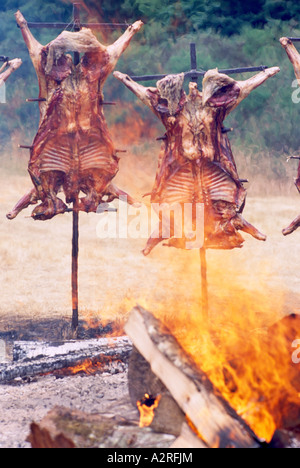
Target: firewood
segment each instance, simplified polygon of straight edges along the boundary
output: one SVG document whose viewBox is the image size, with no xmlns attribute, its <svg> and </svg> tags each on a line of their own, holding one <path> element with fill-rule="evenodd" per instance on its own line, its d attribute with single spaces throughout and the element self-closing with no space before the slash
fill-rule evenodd
<svg viewBox="0 0 300 468">
<path fill-rule="evenodd" d="M 207 447 L 193 432 L 185 422 L 182 427 L 181 435 L 178 437 L 172 445 L 171 448 L 174 449 L 201 448 L 207 448 Z"/>
<path fill-rule="evenodd" d="M 96 360 L 103 365 L 102 372 L 110 372 L 123 371 L 127 369 L 127 365 L 132 346 L 129 340 L 125 337 L 117 337 L 108 339 L 104 338 L 79 342 L 74 341 L 55 344 L 51 343 L 23 342 L 15 342 L 13 353 L 13 362 L 0 367 L 0 383 L 6 383 L 17 378 L 33 377 L 39 375 L 70 367 L 76 366 L 88 359 Z"/>
<path fill-rule="evenodd" d="M 169 448 L 174 441 L 174 436 L 155 434 L 149 429 L 143 429 L 139 428 L 137 422 L 128 421 L 120 416 L 112 417 L 106 414 L 87 414 L 77 410 L 73 410 L 61 407 L 54 407 L 39 424 L 33 421 L 28 439 L 33 448 Z"/>
<path fill-rule="evenodd" d="M 161 381 L 151 370 L 150 365 L 142 356 L 134 346 L 128 364 L 128 376 L 129 394 L 133 407 L 137 408 L 137 402 L 143 399 L 147 393 L 155 398 L 160 397 L 160 401 L 158 406 L 154 412 L 154 418 L 150 426 L 155 432 L 171 434 L 178 436 L 181 434 L 182 426 L 185 421 L 185 415 L 174 399 L 169 391 Z"/>
<path fill-rule="evenodd" d="M 162 381 L 185 414 L 192 427 L 207 446 L 224 448 L 228 447 L 249 448 L 258 446 L 255 436 L 251 430 L 229 405 L 218 394 L 205 374 L 195 366 L 166 328 L 162 327 L 161 323 L 151 314 L 140 307 L 136 307 L 131 313 L 125 329 L 134 345 L 150 364 L 153 372 Z"/>
</svg>

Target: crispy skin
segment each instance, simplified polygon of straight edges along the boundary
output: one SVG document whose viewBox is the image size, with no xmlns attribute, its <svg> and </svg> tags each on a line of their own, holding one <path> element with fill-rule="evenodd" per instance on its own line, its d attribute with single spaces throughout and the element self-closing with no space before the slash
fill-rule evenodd
<svg viewBox="0 0 300 468">
<path fill-rule="evenodd" d="M 217 70 L 211 70 L 204 76 L 202 93 L 198 91 L 196 83 L 191 83 L 189 95 L 186 95 L 182 87 L 180 93 L 175 89 L 176 81 L 172 74 L 157 84 L 157 88 L 145 88 L 121 73 L 115 71 L 114 76 L 126 85 L 144 104 L 148 106 L 162 122 L 166 129 L 165 137 L 159 154 L 157 174 L 151 196 L 151 202 L 159 204 L 165 203 L 171 206 L 189 203 L 194 206 L 198 203 L 204 204 L 204 244 L 205 248 L 230 249 L 242 246 L 244 239 L 237 231 L 241 230 L 250 234 L 258 240 L 267 240 L 265 236 L 241 217 L 245 202 L 246 192 L 239 179 L 228 136 L 222 133 L 223 122 L 227 116 L 250 92 L 280 71 L 277 67 L 265 71 L 244 82 L 237 82 L 225 75 L 219 74 Z M 148 241 L 144 254 L 148 255 L 154 247 L 164 240 L 164 226 L 167 221 L 160 212 L 160 223 Z M 175 220 L 171 217 L 170 241 L 167 245 L 179 248 L 187 248 L 188 239 L 185 234 L 180 238 L 175 237 Z M 166 92 L 170 81 L 170 93 Z M 177 83 L 181 83 L 180 74 Z"/>
<path fill-rule="evenodd" d="M 35 188 L 34 193 L 24 197 L 8 215 L 8 219 L 13 219 L 20 211 L 38 200 L 43 202 L 32 212 L 32 217 L 37 220 L 49 219 L 68 210 L 67 205 L 57 197 L 58 192 L 63 191 L 66 198 L 66 203 L 76 203 L 76 210 L 95 213 L 104 196 L 112 199 L 111 182 L 117 173 L 119 160 L 106 123 L 103 111 L 103 87 L 107 78 L 114 68 L 119 58 L 128 46 L 132 38 L 140 29 L 143 23 L 139 21 L 133 25 L 113 44 L 107 47 L 100 43 L 89 29 L 84 28 L 78 32 L 64 32 L 48 45 L 44 46 L 38 43 L 31 33 L 25 20 L 21 13 L 17 11 L 16 18 L 20 27 L 38 78 L 40 92 L 38 96 L 46 101 L 40 101 L 40 124 L 30 152 L 29 173 Z M 71 56 L 65 54 L 66 51 L 75 51 L 84 54 L 78 66 L 74 65 Z M 87 195 L 76 202 L 81 191 Z M 112 192 L 118 197 L 118 189 Z"/>
</svg>

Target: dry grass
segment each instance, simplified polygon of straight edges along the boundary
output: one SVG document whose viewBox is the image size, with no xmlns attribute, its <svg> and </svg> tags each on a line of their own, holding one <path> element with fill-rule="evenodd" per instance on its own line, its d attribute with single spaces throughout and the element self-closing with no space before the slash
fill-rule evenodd
<svg viewBox="0 0 300 468">
<path fill-rule="evenodd" d="M 80 318 L 122 319 L 137 302 L 154 310 L 163 308 L 171 312 L 194 309 L 200 302 L 199 252 L 185 252 L 159 247 L 146 259 L 141 253 L 145 240 L 98 240 L 96 234 L 98 215 L 81 214 L 80 219 Z M 28 175 L 21 176 L 19 171 L 10 172 L 3 168 L 0 177 L 1 182 L 0 205 L 0 260 L 1 264 L 0 279 L 1 289 L 0 320 L 1 328 L 10 327 L 14 320 L 71 317 L 70 266 L 72 215 L 59 216 L 49 222 L 35 222 L 27 217 L 31 211 L 23 212 L 15 221 L 8 221 L 5 215 L 31 185 Z M 247 219 L 268 235 L 268 243 L 261 243 L 245 235 L 246 241 L 244 249 L 229 252 L 208 251 L 210 306 L 212 315 L 220 313 L 225 302 L 239 300 L 241 291 L 255 301 L 268 302 L 275 319 L 284 314 L 300 310 L 297 244 L 300 235 L 299 231 L 287 238 L 282 237 L 281 231 L 299 212 L 300 206 L 298 194 L 276 197 L 276 186 L 273 195 L 267 198 L 249 197 L 245 213 Z M 118 184 L 132 193 L 140 196 L 151 189 L 155 167 L 142 159 L 136 160 L 128 155 L 127 163 L 133 170 L 133 178 L 124 173 L 125 159 L 122 163 Z"/>
</svg>

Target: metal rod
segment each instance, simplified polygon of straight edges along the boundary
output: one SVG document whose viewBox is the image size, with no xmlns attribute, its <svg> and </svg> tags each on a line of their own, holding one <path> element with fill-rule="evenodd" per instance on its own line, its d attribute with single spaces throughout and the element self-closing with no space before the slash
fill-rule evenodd
<svg viewBox="0 0 300 468">
<path fill-rule="evenodd" d="M 0 56 L 0 62 L 4 62 L 5 63 L 9 61 L 9 57 L 4 56 Z"/>
<path fill-rule="evenodd" d="M 74 25 L 73 23 L 66 23 L 58 22 L 54 23 L 40 22 L 28 22 L 28 27 L 30 28 L 43 29 L 41 28 L 54 29 L 60 29 L 64 30 L 69 29 L 73 29 Z M 129 24 L 125 23 L 81 23 L 81 26 L 86 28 L 98 30 L 105 29 L 126 28 L 130 26 L 130 22 Z M 19 24 L 17 28 L 20 28 Z"/>
<path fill-rule="evenodd" d="M 164 136 L 156 138 L 156 141 L 163 141 L 167 140 L 167 136 L 165 134 Z"/>
<path fill-rule="evenodd" d="M 191 67 L 191 73 L 193 73 L 191 77 L 191 82 L 193 82 L 198 83 L 197 66 L 197 60 L 196 45 L 195 43 L 191 43 L 190 45 L 190 49 Z"/>
<path fill-rule="evenodd" d="M 248 73 L 252 72 L 263 71 L 267 69 L 267 66 L 260 66 L 258 67 L 248 67 L 228 69 L 219 70 L 219 73 L 231 75 L 230 74 Z M 131 76 L 131 80 L 132 79 L 137 82 L 142 81 L 150 81 L 159 80 L 165 78 L 168 74 L 162 75 L 153 75 Z M 199 77 L 203 77 L 205 75 L 206 71 L 191 70 L 184 73 L 186 79 L 194 80 Z"/>
<path fill-rule="evenodd" d="M 23 145 L 19 145 L 17 146 L 21 149 L 29 149 L 29 150 L 33 149 L 33 146 Z"/>
<path fill-rule="evenodd" d="M 78 198 L 78 193 L 75 200 L 73 200 L 73 215 L 72 238 L 72 330 L 74 334 L 77 334 L 78 327 L 79 321 L 79 303 L 78 280 L 79 239 L 79 221 Z M 80 22 L 80 4 L 74 2 L 73 7 L 73 16 L 75 28 L 74 27 L 75 31 L 80 31 L 81 27 Z M 74 52 L 74 65 L 77 66 L 80 62 L 80 52 Z"/>
<path fill-rule="evenodd" d="M 300 37 L 288 37 L 288 39 L 294 42 L 300 42 Z"/>
<path fill-rule="evenodd" d="M 27 97 L 26 102 L 44 102 L 47 100 L 44 98 L 28 98 Z"/>
<path fill-rule="evenodd" d="M 222 127 L 222 133 L 224 134 L 229 133 L 235 130 L 232 128 L 228 128 L 224 127 L 223 129 Z"/>
</svg>

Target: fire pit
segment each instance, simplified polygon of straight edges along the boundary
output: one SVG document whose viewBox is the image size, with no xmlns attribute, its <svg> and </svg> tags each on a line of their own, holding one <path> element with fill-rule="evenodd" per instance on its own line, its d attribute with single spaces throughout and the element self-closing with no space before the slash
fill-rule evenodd
<svg viewBox="0 0 300 468">
<path fill-rule="evenodd" d="M 217 334 L 213 327 L 207 329 L 199 323 L 197 333 L 187 336 L 176 328 L 179 324 L 165 324 L 144 309 L 139 307 L 133 310 L 125 329 L 135 346 L 145 359 L 143 366 L 143 374 L 150 377 L 140 380 L 132 369 L 129 385 L 132 400 L 138 399 L 139 406 L 147 404 L 147 400 L 143 399 L 146 388 L 151 393 L 152 405 L 158 407 L 154 412 L 154 427 L 160 425 L 159 421 L 155 422 L 156 412 L 158 420 L 164 419 L 168 421 L 168 414 L 174 414 L 174 410 L 159 412 L 160 405 L 167 399 L 173 398 L 173 407 L 177 405 L 177 423 L 184 425 L 186 421 L 194 434 L 208 447 L 258 447 L 277 438 L 281 430 L 288 432 L 296 441 L 300 425 L 299 386 L 299 371 L 292 354 L 300 328 L 300 316 L 292 315 L 275 324 L 266 333 L 249 336 L 247 342 L 245 337 L 235 337 L 235 348 L 232 348 L 233 340 Z M 134 368 L 141 357 L 135 356 Z"/>
</svg>

